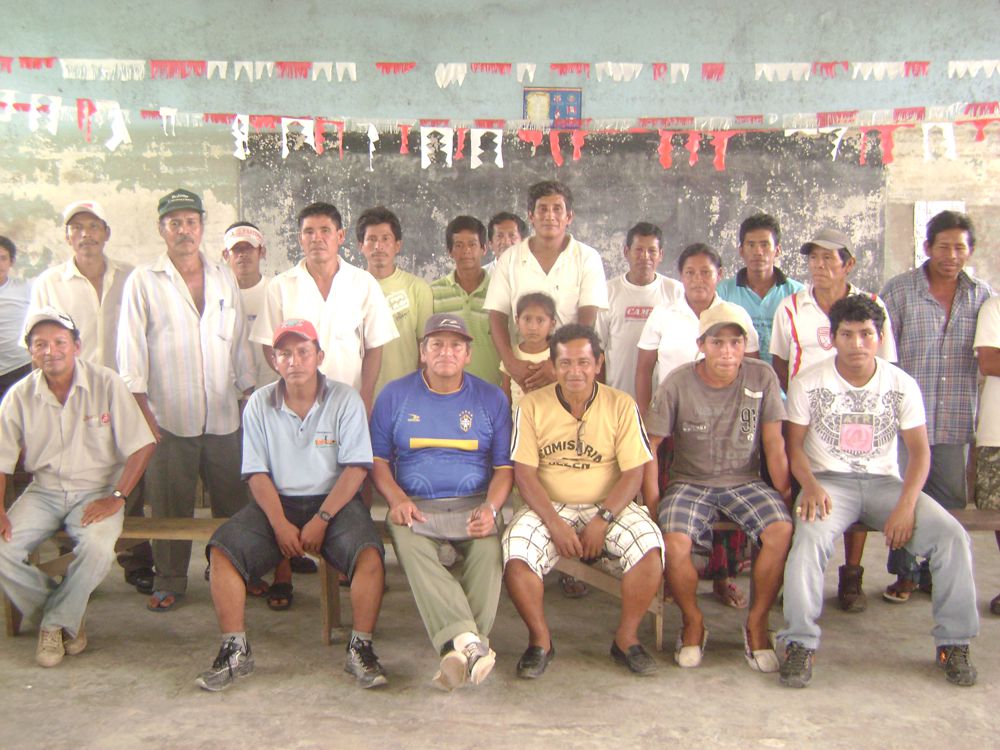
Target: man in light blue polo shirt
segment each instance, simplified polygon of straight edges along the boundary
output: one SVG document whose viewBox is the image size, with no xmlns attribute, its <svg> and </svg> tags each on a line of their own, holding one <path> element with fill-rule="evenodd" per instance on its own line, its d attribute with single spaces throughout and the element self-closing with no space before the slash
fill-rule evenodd
<svg viewBox="0 0 1000 750">
<path fill-rule="evenodd" d="M 749 217 L 742 222 L 739 229 L 739 253 L 745 264 L 733 278 L 727 278 L 718 284 L 716 291 L 721 299 L 738 305 L 746 310 L 750 316 L 760 341 L 760 358 L 770 364 L 771 358 L 769 347 L 774 314 L 783 299 L 803 288 L 801 283 L 789 278 L 773 264 L 780 253 L 780 227 L 777 219 L 764 212 Z"/>
<path fill-rule="evenodd" d="M 244 439 L 242 472 L 254 499 L 217 530 L 205 551 L 211 563 L 211 592 L 224 642 L 211 668 L 198 676 L 196 683 L 205 690 L 218 691 L 254 671 L 254 661 L 245 631 L 246 584 L 273 569 L 283 558 L 310 553 L 321 555 L 350 580 L 353 624 L 345 668 L 365 688 L 387 684 L 385 675 L 372 647 L 372 636 L 381 603 L 384 580 L 384 547 L 358 491 L 373 461 L 364 404 L 355 389 L 330 379 L 318 372 L 324 358 L 314 326 L 306 320 L 287 320 L 274 332 L 273 349 L 280 380 L 256 391 L 249 400 L 243 416 Z"/>
</svg>

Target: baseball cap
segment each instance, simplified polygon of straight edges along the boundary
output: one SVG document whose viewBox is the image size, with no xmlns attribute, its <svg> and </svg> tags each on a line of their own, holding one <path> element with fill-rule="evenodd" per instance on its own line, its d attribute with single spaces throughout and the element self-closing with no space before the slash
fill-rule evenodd
<svg viewBox="0 0 1000 750">
<path fill-rule="evenodd" d="M 702 312 L 699 318 L 699 330 L 698 339 L 711 334 L 721 327 L 731 325 L 738 327 L 745 336 L 748 332 L 745 326 L 745 311 L 740 307 L 734 304 L 726 302 L 722 302 L 712 306 Z"/>
<path fill-rule="evenodd" d="M 29 315 L 25 322 L 25 341 L 26 343 L 32 331 L 38 324 L 45 323 L 54 323 L 63 327 L 72 332 L 78 332 L 75 322 L 71 316 L 51 306 L 45 306 L 36 310 Z"/>
<path fill-rule="evenodd" d="M 285 321 L 275 329 L 272 341 L 272 347 L 277 347 L 280 340 L 287 335 L 294 335 L 305 340 L 318 341 L 318 335 L 313 324 L 307 320 L 301 319 L 290 319 Z"/>
<path fill-rule="evenodd" d="M 852 242 L 846 234 L 832 228 L 823 228 L 816 232 L 810 240 L 801 246 L 800 253 L 807 256 L 814 245 L 824 249 L 833 250 L 845 249 L 853 258 L 854 254 L 854 250 Z"/>
<path fill-rule="evenodd" d="M 69 223 L 76 214 L 84 212 L 92 214 L 107 225 L 108 223 L 106 213 L 103 207 L 95 201 L 83 200 L 71 203 L 64 209 L 62 214 L 64 225 Z"/>
<path fill-rule="evenodd" d="M 242 242 L 246 242 L 257 248 L 263 247 L 264 241 L 263 236 L 260 231 L 253 227 L 243 225 L 230 228 L 224 233 L 224 245 L 226 250 L 231 250 L 238 244 Z"/>
<path fill-rule="evenodd" d="M 455 315 L 447 313 L 438 313 L 430 317 L 425 325 L 423 336 L 424 338 L 437 333 L 448 332 L 457 334 L 470 342 L 474 339 L 469 333 L 465 321 L 461 318 Z"/>
<path fill-rule="evenodd" d="M 185 189 L 177 189 L 166 195 L 161 198 L 158 203 L 158 217 L 162 219 L 166 215 L 172 212 L 180 210 L 192 210 L 200 213 L 204 213 L 202 202 L 199 196 Z"/>
</svg>

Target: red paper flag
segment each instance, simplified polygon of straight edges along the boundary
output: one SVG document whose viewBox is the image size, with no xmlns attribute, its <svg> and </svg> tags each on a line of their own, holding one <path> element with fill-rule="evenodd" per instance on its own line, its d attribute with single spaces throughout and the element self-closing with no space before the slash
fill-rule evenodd
<svg viewBox="0 0 1000 750">
<path fill-rule="evenodd" d="M 728 131 L 714 131 L 711 133 L 712 137 L 712 143 L 715 149 L 715 154 L 713 164 L 717 171 L 725 171 L 725 158 L 729 140 L 735 135 L 741 134 L 746 131 L 738 130 L 730 130 Z"/>
<path fill-rule="evenodd" d="M 975 141 L 980 142 L 985 140 L 985 128 L 990 124 L 1000 122 L 1000 118 L 986 118 L 982 119 L 970 120 L 969 123 L 975 126 L 977 130 Z"/>
<path fill-rule="evenodd" d="M 453 160 L 459 160 L 464 158 L 464 154 L 463 151 L 465 139 L 467 132 L 467 128 L 457 128 L 455 132 L 455 148 Z"/>
<path fill-rule="evenodd" d="M 203 60 L 150 60 L 150 74 L 152 79 L 165 78 L 169 79 L 176 78 L 185 79 L 190 76 L 204 77 L 207 69 L 207 63 Z"/>
<path fill-rule="evenodd" d="M 585 62 L 572 62 L 568 63 L 552 63 L 549 68 L 561 76 L 565 76 L 570 74 L 585 75 L 589 80 L 590 74 L 590 64 Z"/>
<path fill-rule="evenodd" d="M 29 103 L 25 102 L 15 102 L 13 105 L 13 109 L 18 112 L 28 112 L 30 108 Z"/>
<path fill-rule="evenodd" d="M 964 114 L 979 117 L 996 114 L 1000 111 L 1000 102 L 994 101 L 992 102 L 974 102 L 967 105 L 964 110 Z"/>
<path fill-rule="evenodd" d="M 725 63 L 702 63 L 702 78 L 705 80 L 712 80 L 719 81 L 723 80 L 725 73 Z"/>
<path fill-rule="evenodd" d="M 408 143 L 410 129 L 410 125 L 400 124 L 399 126 L 401 138 L 400 154 L 406 154 L 410 153 Z"/>
<path fill-rule="evenodd" d="M 574 161 L 579 161 L 581 158 L 582 147 L 583 147 L 587 132 L 583 130 L 574 130 L 571 136 L 571 140 L 573 147 L 573 155 L 572 157 Z"/>
<path fill-rule="evenodd" d="M 387 75 L 405 74 L 413 70 L 416 66 L 416 62 L 376 62 L 375 66 L 382 74 Z"/>
<path fill-rule="evenodd" d="M 203 121 L 212 124 L 230 124 L 235 117 L 235 113 L 203 113 Z"/>
<path fill-rule="evenodd" d="M 910 107 L 908 108 L 897 108 L 893 110 L 893 118 L 896 122 L 919 121 L 925 119 L 926 113 L 924 107 Z"/>
<path fill-rule="evenodd" d="M 862 165 L 866 164 L 867 158 L 867 150 L 868 132 L 874 131 L 879 133 L 882 156 L 882 165 L 891 164 L 894 160 L 893 152 L 894 148 L 894 133 L 897 128 L 908 128 L 913 126 L 908 124 L 901 125 L 867 126 L 862 129 L 860 148 L 859 163 Z"/>
<path fill-rule="evenodd" d="M 433 119 L 429 118 L 427 119 L 421 119 L 420 123 L 422 127 L 449 127 L 451 122 L 447 119 Z"/>
<path fill-rule="evenodd" d="M 812 75 L 817 75 L 824 78 L 835 78 L 837 74 L 838 69 L 842 68 L 846 73 L 850 67 L 847 61 L 830 61 L 828 62 L 814 62 L 812 66 Z"/>
<path fill-rule="evenodd" d="M 557 130 L 549 130 L 549 142 L 551 155 L 556 166 L 562 166 L 564 162 L 559 141 L 559 137 L 563 131 Z"/>
<path fill-rule="evenodd" d="M 22 69 L 40 69 L 44 66 L 46 68 L 52 68 L 56 58 L 54 57 L 18 57 L 19 65 Z"/>
<path fill-rule="evenodd" d="M 700 131 L 688 131 L 688 137 L 685 146 L 689 153 L 689 165 L 694 166 L 698 161 L 698 153 L 701 137 Z"/>
<path fill-rule="evenodd" d="M 543 134 L 540 130 L 522 129 L 518 131 L 519 139 L 533 146 L 532 155 L 533 155 L 542 142 Z"/>
<path fill-rule="evenodd" d="M 764 122 L 764 115 L 760 114 L 755 115 L 737 115 L 734 121 L 738 124 L 758 124 L 762 125 Z"/>
<path fill-rule="evenodd" d="M 655 81 L 659 80 L 667 75 L 669 71 L 669 64 L 661 62 L 659 63 L 652 63 L 653 79 Z"/>
<path fill-rule="evenodd" d="M 471 72 L 480 73 L 487 73 L 504 75 L 509 74 L 512 68 L 512 63 L 506 63 L 472 62 L 470 65 Z"/>
<path fill-rule="evenodd" d="M 340 160 L 343 160 L 344 154 L 344 130 L 345 126 L 343 121 L 332 121 L 334 125 L 336 125 L 338 133 L 338 151 Z"/>
<path fill-rule="evenodd" d="M 659 161 L 663 169 L 669 169 L 672 164 L 672 141 L 673 131 L 665 130 L 659 130 L 660 141 L 657 151 L 659 157 Z"/>
<path fill-rule="evenodd" d="M 78 126 L 80 130 L 84 131 L 86 141 L 91 142 L 91 134 L 92 116 L 96 111 L 96 107 L 91 99 L 77 99 L 77 114 Z"/>
<path fill-rule="evenodd" d="M 929 71 L 929 61 L 904 61 L 904 77 L 918 77 L 927 76 Z"/>
<path fill-rule="evenodd" d="M 0 56 L 0 71 L 7 73 L 11 73 L 13 57 Z"/>
<path fill-rule="evenodd" d="M 501 119 L 477 119 L 473 121 L 476 128 L 487 129 L 502 129 L 505 125 L 505 120 Z"/>
<path fill-rule="evenodd" d="M 822 112 L 817 113 L 817 125 L 821 128 L 830 127 L 840 125 L 852 125 L 855 121 L 858 111 L 856 110 L 848 111 Z"/>
<path fill-rule="evenodd" d="M 639 124 L 644 127 L 653 127 L 662 128 L 678 126 L 689 126 L 694 124 L 694 117 L 640 117 Z"/>
<path fill-rule="evenodd" d="M 142 119 L 150 120 L 153 119 L 160 119 L 160 114 L 159 110 L 147 110 L 143 109 L 145 110 L 140 110 L 140 114 Z"/>
<path fill-rule="evenodd" d="M 275 61 L 275 68 L 278 78 L 297 79 L 304 79 L 310 76 L 312 69 L 312 62 L 307 62 Z"/>
<path fill-rule="evenodd" d="M 280 123 L 280 117 L 273 115 L 249 115 L 249 123 L 252 128 L 260 130 L 261 129 L 274 129 L 278 127 Z"/>
</svg>

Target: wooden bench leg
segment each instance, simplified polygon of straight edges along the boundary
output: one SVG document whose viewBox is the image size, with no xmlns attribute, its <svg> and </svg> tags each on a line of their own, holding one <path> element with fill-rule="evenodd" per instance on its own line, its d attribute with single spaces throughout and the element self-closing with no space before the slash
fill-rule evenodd
<svg viewBox="0 0 1000 750">
<path fill-rule="evenodd" d="M 320 600 L 323 630 L 322 641 L 325 645 L 331 645 L 333 641 L 332 636 L 332 629 L 341 627 L 341 617 L 339 577 L 337 571 L 332 568 L 327 561 L 321 558 L 319 567 L 320 579 Z"/>
</svg>

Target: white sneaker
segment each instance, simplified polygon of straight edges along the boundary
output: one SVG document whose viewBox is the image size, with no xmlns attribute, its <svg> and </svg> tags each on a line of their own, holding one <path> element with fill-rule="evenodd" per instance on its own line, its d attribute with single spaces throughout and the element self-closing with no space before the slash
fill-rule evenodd
<svg viewBox="0 0 1000 750">
<path fill-rule="evenodd" d="M 72 656 L 78 655 L 86 649 L 88 641 L 84 623 L 82 622 L 75 637 L 70 637 L 64 628 L 62 632 L 63 645 L 65 654 Z"/>
<path fill-rule="evenodd" d="M 463 652 L 468 665 L 467 669 L 469 682 L 475 685 L 481 684 L 488 676 L 494 667 L 496 656 L 495 652 L 480 641 L 476 641 L 466 645 Z"/>
<path fill-rule="evenodd" d="M 38 643 L 36 650 L 36 660 L 38 664 L 44 667 L 53 667 L 59 664 L 62 660 L 65 652 L 63 642 L 63 637 L 61 628 L 54 629 L 40 629 Z"/>
<path fill-rule="evenodd" d="M 701 644 L 697 645 L 684 645 L 682 640 L 683 630 L 678 633 L 677 639 L 675 647 L 674 659 L 678 666 L 685 668 L 696 668 L 701 664 L 709 633 L 708 629 L 704 628 L 703 638 Z"/>
</svg>

